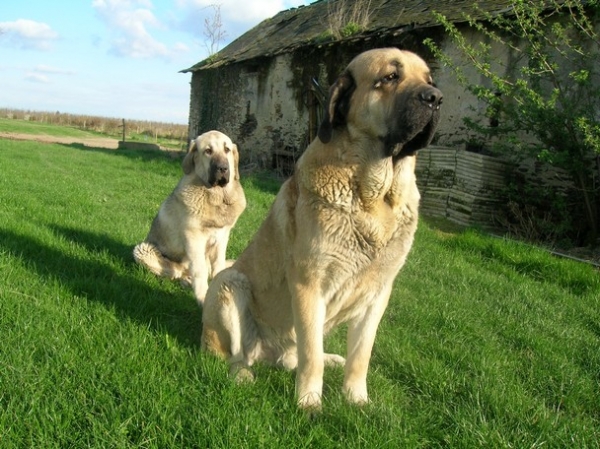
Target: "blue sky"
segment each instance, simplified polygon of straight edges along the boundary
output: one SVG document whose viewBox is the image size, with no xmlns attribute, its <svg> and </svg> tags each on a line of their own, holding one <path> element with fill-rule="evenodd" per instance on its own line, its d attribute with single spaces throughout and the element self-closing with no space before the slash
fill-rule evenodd
<svg viewBox="0 0 600 449">
<path fill-rule="evenodd" d="M 225 35 L 220 48 L 266 18 L 288 8 L 311 3 L 307 0 L 66 0 L 59 1 L 38 0 L 2 0 L 0 4 L 0 107 L 38 111 L 56 112 L 187 124 L 191 74 L 177 73 L 206 58 L 209 53 L 210 40 L 206 36 L 205 20 L 214 18 L 219 10 Z"/>
</svg>

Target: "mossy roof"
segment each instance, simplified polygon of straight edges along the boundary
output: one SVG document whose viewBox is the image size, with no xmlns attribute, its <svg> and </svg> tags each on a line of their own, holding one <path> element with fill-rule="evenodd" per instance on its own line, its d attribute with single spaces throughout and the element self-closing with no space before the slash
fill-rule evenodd
<svg viewBox="0 0 600 449">
<path fill-rule="evenodd" d="M 319 0 L 309 5 L 283 11 L 270 18 L 263 21 L 233 41 L 219 52 L 181 72 L 193 72 L 217 67 L 261 57 L 270 57 L 280 54 L 292 52 L 301 47 L 331 45 L 341 41 L 332 39 L 327 18 L 342 3 L 350 4 L 359 1 L 369 5 L 369 21 L 365 29 L 341 40 L 347 41 L 401 34 L 417 28 L 433 27 L 439 25 L 432 13 L 437 11 L 453 22 L 465 22 L 465 12 L 476 18 L 484 18 L 484 13 L 501 14 L 510 11 L 510 1 L 438 0 L 432 1 L 404 0 L 365 0 Z M 477 2 L 478 9 L 474 7 Z"/>
</svg>

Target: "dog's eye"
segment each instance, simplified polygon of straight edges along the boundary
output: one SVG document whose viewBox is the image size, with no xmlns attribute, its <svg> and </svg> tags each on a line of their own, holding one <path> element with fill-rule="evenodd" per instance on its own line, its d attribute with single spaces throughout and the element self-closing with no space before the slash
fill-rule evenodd
<svg viewBox="0 0 600 449">
<path fill-rule="evenodd" d="M 381 78 L 380 80 L 376 82 L 375 87 L 375 88 L 379 88 L 382 84 L 388 84 L 395 81 L 395 80 L 399 79 L 399 76 L 397 72 L 393 72 Z"/>
<path fill-rule="evenodd" d="M 225 146 L 224 149 L 224 150 L 226 154 L 230 153 L 231 149 L 229 147 Z"/>
<path fill-rule="evenodd" d="M 207 147 L 204 151 L 205 154 L 209 156 L 212 155 L 213 151 L 211 147 Z"/>
</svg>

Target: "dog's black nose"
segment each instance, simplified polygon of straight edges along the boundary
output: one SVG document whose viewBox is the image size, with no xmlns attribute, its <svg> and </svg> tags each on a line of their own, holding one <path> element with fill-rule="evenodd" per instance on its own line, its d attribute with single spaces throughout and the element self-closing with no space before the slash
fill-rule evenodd
<svg viewBox="0 0 600 449">
<path fill-rule="evenodd" d="M 422 102 L 426 104 L 431 108 L 438 108 L 442 103 L 443 99 L 443 95 L 440 90 L 432 86 L 430 86 L 419 94 L 420 98 Z"/>
</svg>

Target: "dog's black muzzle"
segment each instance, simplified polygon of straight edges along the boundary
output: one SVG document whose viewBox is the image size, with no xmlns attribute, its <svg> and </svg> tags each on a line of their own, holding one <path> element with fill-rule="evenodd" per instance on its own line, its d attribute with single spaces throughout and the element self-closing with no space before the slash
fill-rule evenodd
<svg viewBox="0 0 600 449">
<path fill-rule="evenodd" d="M 389 154 L 396 158 L 413 154 L 420 149 L 427 147 L 433 138 L 439 121 L 441 105 L 443 101 L 443 93 L 435 87 L 430 85 L 424 85 L 409 94 L 398 97 L 398 114 L 394 132 L 389 135 L 387 145 Z"/>
<path fill-rule="evenodd" d="M 227 161 L 212 161 L 210 165 L 209 178 L 209 184 L 212 186 L 220 186 L 222 187 L 228 184 L 230 175 L 229 165 Z"/>
<path fill-rule="evenodd" d="M 422 104 L 429 108 L 433 110 L 439 110 L 443 100 L 443 95 L 440 90 L 435 87 L 431 86 L 427 86 L 418 93 L 418 97 Z"/>
</svg>

